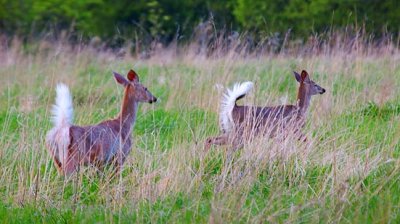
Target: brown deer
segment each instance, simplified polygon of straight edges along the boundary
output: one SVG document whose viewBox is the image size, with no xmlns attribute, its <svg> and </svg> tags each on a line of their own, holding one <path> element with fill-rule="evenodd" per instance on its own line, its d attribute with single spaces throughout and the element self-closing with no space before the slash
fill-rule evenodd
<svg viewBox="0 0 400 224">
<path fill-rule="evenodd" d="M 220 116 L 220 123 L 222 135 L 215 137 L 211 137 L 206 140 L 205 147 L 207 151 L 213 145 L 221 145 L 232 144 L 235 149 L 241 147 L 245 139 L 250 139 L 255 136 L 261 134 L 272 136 L 276 135 L 278 131 L 284 131 L 289 125 L 293 125 L 293 133 L 299 133 L 300 129 L 304 126 L 307 110 L 310 104 L 311 96 L 325 93 L 325 89 L 315 83 L 310 78 L 307 72 L 303 70 L 301 75 L 294 71 L 294 76 L 300 84 L 298 92 L 296 105 L 283 105 L 271 107 L 239 106 L 235 103 L 247 94 L 253 87 L 253 82 L 245 82 L 241 84 L 235 84 L 232 90 L 228 89 L 224 95 L 221 103 Z M 300 135 L 299 139 L 305 139 Z"/>
<path fill-rule="evenodd" d="M 127 79 L 114 71 L 114 76 L 117 82 L 122 85 L 125 89 L 120 113 L 116 118 L 104 121 L 96 125 L 84 126 L 77 126 L 72 124 L 73 116 L 73 112 L 72 97 L 67 86 L 63 84 L 58 84 L 56 90 L 57 95 L 55 104 L 52 109 L 52 119 L 54 126 L 48 133 L 46 139 L 46 145 L 54 161 L 56 167 L 60 174 L 69 175 L 76 171 L 81 164 L 89 164 L 94 165 L 100 168 L 109 163 L 115 163 L 117 172 L 121 168 L 127 156 L 130 152 L 132 143 L 131 133 L 136 119 L 137 111 L 139 102 L 145 102 L 152 103 L 158 101 L 143 85 L 139 83 L 139 78 L 136 72 L 130 70 L 127 75 Z"/>
</svg>

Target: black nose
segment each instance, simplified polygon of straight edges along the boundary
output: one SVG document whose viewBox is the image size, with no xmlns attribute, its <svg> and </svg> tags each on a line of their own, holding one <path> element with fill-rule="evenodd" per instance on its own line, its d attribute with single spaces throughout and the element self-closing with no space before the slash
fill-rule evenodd
<svg viewBox="0 0 400 224">
<path fill-rule="evenodd" d="M 152 99 L 147 102 L 151 103 L 149 104 L 154 103 L 157 101 L 157 98 L 153 97 Z"/>
<path fill-rule="evenodd" d="M 323 87 L 321 94 L 325 93 L 326 91 Z"/>
</svg>

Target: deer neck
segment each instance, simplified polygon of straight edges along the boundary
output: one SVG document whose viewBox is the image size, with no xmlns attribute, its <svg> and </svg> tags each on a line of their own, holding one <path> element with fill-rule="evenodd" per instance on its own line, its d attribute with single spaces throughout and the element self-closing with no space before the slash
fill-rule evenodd
<svg viewBox="0 0 400 224">
<path fill-rule="evenodd" d="M 301 115 L 304 116 L 307 112 L 307 110 L 310 104 L 311 96 L 309 93 L 309 88 L 303 83 L 301 83 L 298 91 L 297 100 L 297 105 L 299 109 Z"/>
<path fill-rule="evenodd" d="M 118 118 L 120 122 L 122 135 L 126 136 L 126 135 L 130 136 L 130 133 L 136 119 L 137 111 L 139 102 L 134 99 L 134 97 L 129 95 L 127 89 L 125 89 L 123 100 L 121 108 L 121 111 L 118 117 Z"/>
</svg>

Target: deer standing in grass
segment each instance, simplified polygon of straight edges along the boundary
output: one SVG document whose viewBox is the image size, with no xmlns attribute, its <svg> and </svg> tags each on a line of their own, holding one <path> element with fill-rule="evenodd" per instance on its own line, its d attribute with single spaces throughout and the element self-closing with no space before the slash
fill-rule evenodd
<svg viewBox="0 0 400 224">
<path fill-rule="evenodd" d="M 299 133 L 300 129 L 304 126 L 307 110 L 310 104 L 311 96 L 325 93 L 325 89 L 318 85 L 310 79 L 309 74 L 303 70 L 301 75 L 294 71 L 294 76 L 300 84 L 298 92 L 296 105 L 283 105 L 271 107 L 241 106 L 236 105 L 236 101 L 242 98 L 253 88 L 253 82 L 246 82 L 234 85 L 232 90 L 228 89 L 224 95 L 221 103 L 220 116 L 220 124 L 223 134 L 216 137 L 211 137 L 206 140 L 205 147 L 207 151 L 213 145 L 221 145 L 232 144 L 235 149 L 242 146 L 244 139 L 249 139 L 259 134 L 272 136 L 277 134 L 277 132 L 288 131 L 284 129 L 293 128 L 292 133 Z M 299 137 L 301 140 L 303 137 Z"/>
<path fill-rule="evenodd" d="M 52 110 L 52 119 L 54 126 L 48 133 L 46 139 L 46 145 L 54 161 L 56 167 L 61 174 L 69 175 L 76 171 L 81 164 L 89 164 L 94 165 L 100 168 L 109 163 L 115 163 L 117 171 L 121 168 L 125 160 L 131 149 L 132 141 L 131 134 L 136 118 L 139 101 L 151 103 L 158 101 L 143 85 L 139 83 L 139 76 L 132 70 L 130 70 L 126 79 L 118 73 L 114 72 L 114 76 L 117 82 L 122 85 L 125 89 L 120 113 L 116 118 L 104 121 L 96 125 L 84 126 L 77 126 L 72 124 L 73 116 L 73 112 L 72 97 L 67 86 L 63 84 L 58 84 L 56 90 L 57 95 L 55 104 Z"/>
</svg>

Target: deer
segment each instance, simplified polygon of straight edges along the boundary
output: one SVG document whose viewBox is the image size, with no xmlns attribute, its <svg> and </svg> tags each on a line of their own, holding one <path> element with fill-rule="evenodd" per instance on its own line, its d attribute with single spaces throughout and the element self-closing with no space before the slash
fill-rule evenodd
<svg viewBox="0 0 400 224">
<path fill-rule="evenodd" d="M 206 139 L 205 148 L 208 152 L 212 145 L 220 145 L 232 144 L 234 150 L 242 147 L 244 140 L 252 138 L 261 134 L 271 137 L 276 136 L 278 131 L 287 131 L 288 128 L 293 128 L 292 133 L 298 133 L 298 140 L 302 139 L 306 142 L 306 138 L 301 134 L 300 129 L 304 127 L 308 108 L 310 107 L 311 96 L 319 94 L 324 94 L 326 90 L 311 80 L 307 71 L 303 70 L 301 75 L 294 71 L 295 78 L 300 85 L 298 91 L 296 105 L 286 105 L 259 107 L 260 106 L 238 106 L 237 101 L 244 97 L 252 89 L 254 84 L 249 81 L 235 84 L 232 89 L 227 89 L 222 99 L 220 107 L 219 119 L 220 127 L 222 134 L 216 137 L 210 137 Z"/>
<path fill-rule="evenodd" d="M 127 79 L 116 72 L 112 72 L 117 83 L 123 86 L 124 90 L 121 109 L 117 117 L 113 119 L 106 120 L 95 125 L 79 126 L 73 124 L 73 109 L 72 96 L 68 87 L 64 83 L 59 83 L 56 87 L 56 98 L 51 112 L 52 116 L 53 128 L 47 133 L 46 140 L 46 146 L 54 162 L 55 166 L 60 174 L 68 176 L 77 171 L 81 165 L 90 165 L 101 168 L 108 164 L 115 164 L 117 173 L 121 169 L 124 162 L 131 151 L 132 143 L 132 130 L 136 119 L 139 102 L 155 103 L 157 100 L 147 88 L 140 83 L 138 74 L 131 69 L 127 74 Z"/>
</svg>

